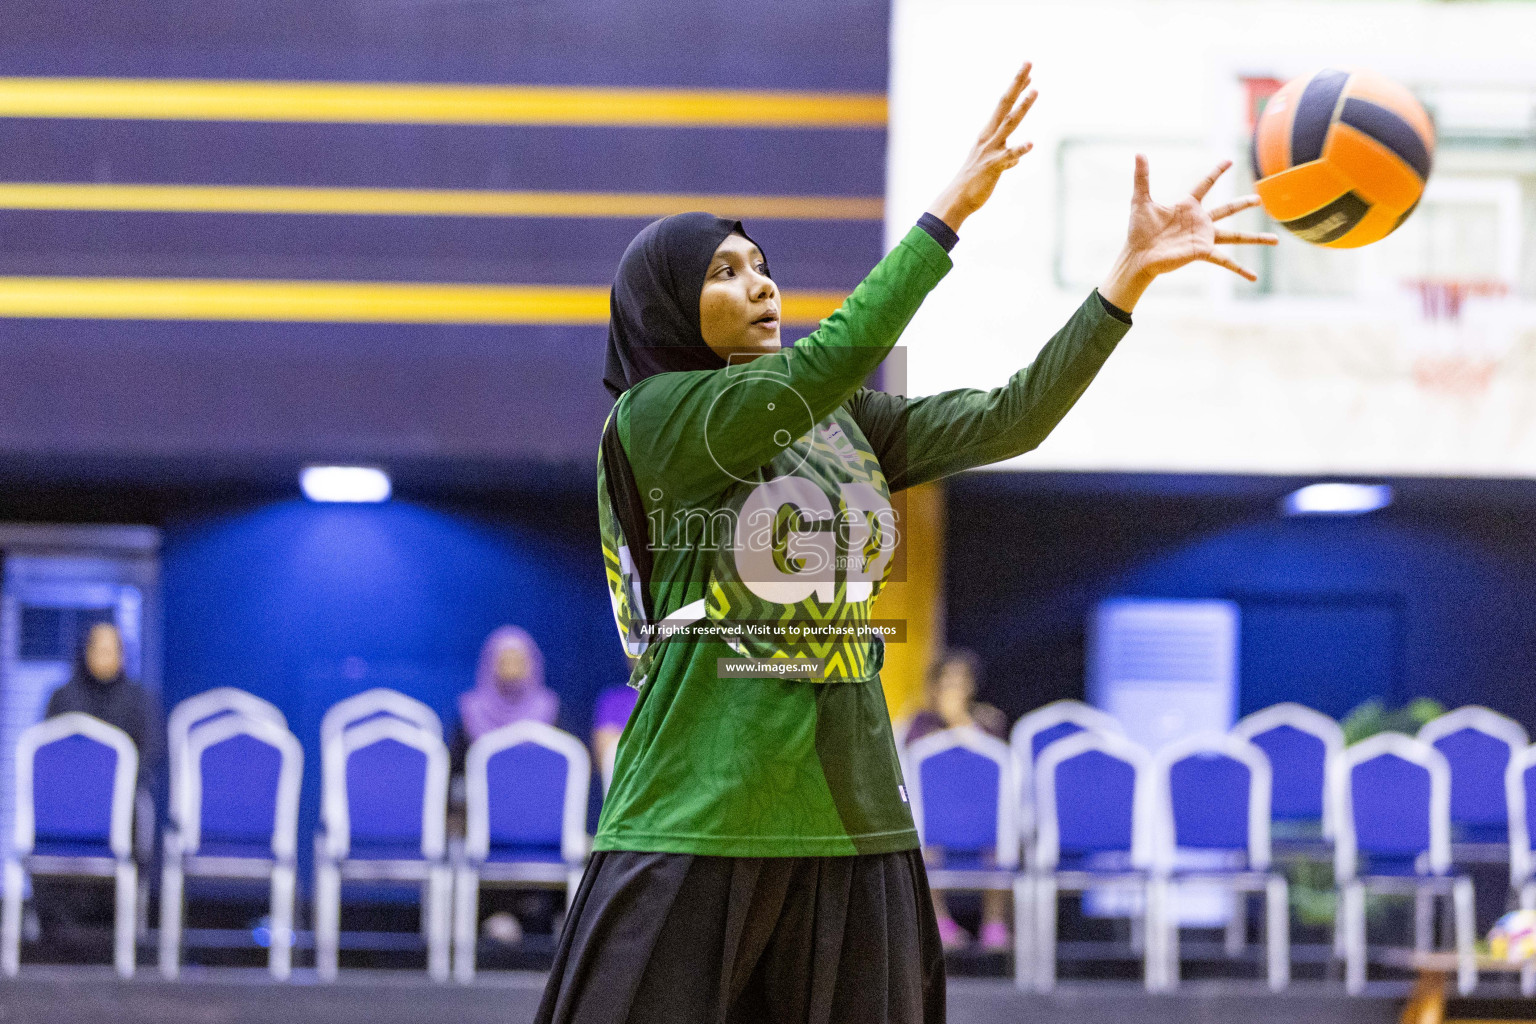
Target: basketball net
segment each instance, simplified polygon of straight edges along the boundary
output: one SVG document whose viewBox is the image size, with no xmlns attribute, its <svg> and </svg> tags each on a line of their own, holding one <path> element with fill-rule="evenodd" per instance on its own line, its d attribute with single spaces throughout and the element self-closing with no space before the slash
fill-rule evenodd
<svg viewBox="0 0 1536 1024">
<path fill-rule="evenodd" d="M 1463 317 L 1468 298 L 1502 298 L 1508 293 L 1505 282 L 1490 280 L 1437 278 L 1420 278 L 1404 282 L 1419 296 L 1419 314 L 1409 336 L 1413 349 L 1412 375 L 1419 390 L 1449 397 L 1468 398 L 1483 395 L 1490 386 L 1505 352 L 1500 350 L 1500 333 L 1490 321 Z"/>
</svg>

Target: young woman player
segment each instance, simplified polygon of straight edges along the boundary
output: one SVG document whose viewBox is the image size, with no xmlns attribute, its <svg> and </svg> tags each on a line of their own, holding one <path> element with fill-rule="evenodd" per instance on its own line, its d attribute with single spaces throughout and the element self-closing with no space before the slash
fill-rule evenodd
<svg viewBox="0 0 1536 1024">
<path fill-rule="evenodd" d="M 942 948 L 879 679 L 884 645 L 862 632 L 897 538 L 891 492 L 1033 449 L 1069 410 L 1129 328 L 1136 300 L 1156 277 L 1199 259 L 1253 278 L 1216 246 L 1275 239 L 1219 229 L 1215 223 L 1258 202 L 1249 196 L 1206 211 L 1201 201 L 1228 164 L 1224 162 L 1172 207 L 1152 201 L 1145 158 L 1137 156 L 1128 241 L 1109 274 L 1030 364 L 993 392 L 956 391 L 910 400 L 863 387 L 927 295 L 947 273 L 958 230 L 1031 147 L 1008 142 L 1036 98 L 1027 63 L 1007 89 L 954 180 L 838 310 L 797 345 L 780 348 L 780 297 L 764 255 L 739 223 L 696 212 L 652 223 L 627 247 L 613 284 L 606 384 L 617 400 L 602 439 L 598 492 L 607 576 L 640 696 L 622 737 L 591 860 L 571 906 L 537 1020 L 544 1022 L 935 1022 L 945 1015 Z"/>
</svg>

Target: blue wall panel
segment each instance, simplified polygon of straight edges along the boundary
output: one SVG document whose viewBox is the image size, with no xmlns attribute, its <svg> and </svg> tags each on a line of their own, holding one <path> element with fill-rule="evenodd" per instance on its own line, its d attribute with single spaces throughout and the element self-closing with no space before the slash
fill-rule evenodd
<svg viewBox="0 0 1536 1024">
<path fill-rule="evenodd" d="M 317 819 L 320 767 L 318 733 L 321 716 L 335 701 L 374 686 L 394 687 L 433 706 L 450 731 L 457 720 L 457 696 L 471 685 L 480 645 L 493 628 L 509 621 L 528 628 L 545 654 L 548 684 L 562 697 L 561 725 L 586 737 L 596 693 L 628 678 L 609 607 L 596 535 L 595 515 L 577 495 L 546 498 L 544 510 L 492 518 L 398 501 L 378 506 L 321 506 L 300 501 L 280 502 L 241 513 L 190 517 L 167 523 L 163 556 L 166 650 L 164 688 L 167 705 L 216 685 L 239 686 L 279 705 L 306 749 L 301 851 L 310 851 L 307 835 Z"/>
</svg>

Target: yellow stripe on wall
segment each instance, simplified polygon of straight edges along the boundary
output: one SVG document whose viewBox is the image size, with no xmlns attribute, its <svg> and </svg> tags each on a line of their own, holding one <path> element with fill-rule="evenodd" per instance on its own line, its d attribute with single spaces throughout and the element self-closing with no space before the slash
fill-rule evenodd
<svg viewBox="0 0 1536 1024">
<path fill-rule="evenodd" d="M 762 128 L 884 128 L 888 104 L 883 94 L 860 93 L 290 81 L 0 77 L 0 117 L 473 125 L 588 125 L 757 127 Z"/>
<path fill-rule="evenodd" d="M 487 217 L 649 218 L 702 209 L 733 218 L 883 220 L 883 200 L 876 198 L 634 193 L 199 185 L 0 182 L 0 209 L 78 211 Z"/>
<path fill-rule="evenodd" d="M 394 282 L 62 277 L 0 277 L 0 318 L 27 318 L 392 323 L 595 325 L 608 321 L 608 289 L 604 287 L 490 285 Z M 812 325 L 841 306 L 845 292 L 801 292 L 786 294 L 781 305 L 785 322 Z"/>
</svg>

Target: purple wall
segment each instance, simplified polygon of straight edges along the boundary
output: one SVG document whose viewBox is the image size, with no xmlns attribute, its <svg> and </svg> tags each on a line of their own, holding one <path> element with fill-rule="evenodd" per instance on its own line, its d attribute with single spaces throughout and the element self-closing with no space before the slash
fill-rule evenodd
<svg viewBox="0 0 1536 1024">
<path fill-rule="evenodd" d="M 590 464 L 609 401 L 600 383 L 604 328 L 0 320 L 0 466 L 65 479 L 87 464 L 133 480 L 172 464 L 235 473 L 320 459 L 362 459 L 441 468 Z M 21 0 L 8 6 L 0 75 L 78 75 L 718 87 L 884 92 L 889 9 L 883 0 L 830 5 L 801 0 L 748 11 L 728 3 L 571 1 L 455 5 L 273 0 L 75 5 L 56 0 Z M 0 181 L 174 183 L 879 196 L 883 193 L 885 131 L 343 125 L 0 119 Z M 0 275 L 256 278 L 607 285 L 617 258 L 643 221 L 0 211 Z M 878 221 L 764 221 L 751 225 L 789 289 L 850 289 L 881 255 Z"/>
</svg>

